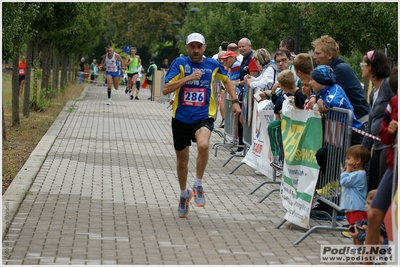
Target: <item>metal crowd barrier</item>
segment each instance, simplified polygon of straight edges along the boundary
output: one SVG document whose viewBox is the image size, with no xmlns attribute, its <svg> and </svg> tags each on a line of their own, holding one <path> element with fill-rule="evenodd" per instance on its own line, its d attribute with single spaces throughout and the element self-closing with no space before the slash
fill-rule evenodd
<svg viewBox="0 0 400 267">
<path fill-rule="evenodd" d="M 252 122 L 253 98 L 253 91 L 255 91 L 255 88 L 250 88 L 246 82 L 243 92 L 242 110 L 244 118 L 243 129 L 243 141 L 244 145 L 243 150 L 243 154 L 241 155 L 235 155 L 237 154 L 231 155 L 231 157 L 222 165 L 223 167 L 234 157 L 244 157 L 251 146 L 253 141 L 252 138 L 252 128 L 251 126 Z M 244 162 L 240 162 L 229 174 L 233 174 L 238 168 L 244 164 L 246 164 Z"/>
<path fill-rule="evenodd" d="M 212 85 L 213 95 L 214 93 L 214 99 L 216 107 L 216 113 L 214 117 L 214 122 L 216 121 L 218 116 L 219 110 L 219 97 L 221 90 L 222 87 L 221 82 L 219 79 L 215 79 Z M 224 138 L 225 141 L 225 137 L 222 132 L 222 131 L 216 129 L 214 125 L 213 132 L 214 132 L 218 134 L 219 136 Z"/>
<path fill-rule="evenodd" d="M 273 169 L 272 174 L 273 172 L 273 175 L 272 180 L 267 179 L 262 182 L 252 190 L 249 194 L 250 195 L 254 194 L 255 192 L 263 186 L 267 184 L 273 184 L 280 185 L 281 183 L 281 181 L 277 181 L 277 176 L 276 174 L 277 170 Z M 273 193 L 275 192 L 279 192 L 280 191 L 280 187 L 278 187 L 276 188 L 270 189 L 264 196 L 259 199 L 257 203 L 261 203 Z"/>
<path fill-rule="evenodd" d="M 320 172 L 316 188 L 315 199 L 324 203 L 331 207 L 332 207 L 332 217 L 328 212 L 320 210 L 311 210 L 310 214 L 324 214 L 331 222 L 330 226 L 317 225 L 308 230 L 305 234 L 292 244 L 297 245 L 307 237 L 314 231 L 320 229 L 340 231 L 348 230 L 346 227 L 337 225 L 337 214 L 340 209 L 339 207 L 341 190 L 340 183 L 340 176 L 342 167 L 345 165 L 345 153 L 350 146 L 352 133 L 351 127 L 352 125 L 352 111 L 350 110 L 339 108 L 331 108 L 326 113 L 325 118 L 324 137 L 323 146 L 327 146 L 327 164 L 326 173 L 324 174 Z M 275 228 L 279 228 L 287 220 L 283 219 Z"/>
<path fill-rule="evenodd" d="M 227 137 L 234 139 L 235 133 L 235 117 L 233 113 L 232 112 L 232 102 L 228 93 L 225 93 L 225 99 L 224 99 L 220 101 L 224 101 L 225 113 L 225 115 L 224 132 L 222 133 L 223 141 L 222 143 L 216 143 L 213 145 L 213 149 L 215 149 L 215 156 L 217 156 L 219 146 L 220 147 L 227 147 L 232 148 L 236 145 L 228 143 L 228 141 Z"/>
<path fill-rule="evenodd" d="M 272 180 L 268 179 L 267 179 L 262 182 L 252 190 L 249 194 L 250 195 L 254 194 L 255 192 L 263 186 L 267 184 L 273 184 L 280 185 L 281 183 L 281 181 L 277 181 L 277 168 L 276 170 L 273 166 L 272 168 Z M 258 200 L 258 203 L 261 203 L 273 193 L 275 192 L 279 192 L 280 191 L 280 187 L 278 187 L 276 188 L 270 189 L 265 195 Z M 281 141 L 280 146 L 280 159 L 283 163 L 284 155 L 283 144 Z M 280 172 L 282 172 L 281 169 Z"/>
</svg>

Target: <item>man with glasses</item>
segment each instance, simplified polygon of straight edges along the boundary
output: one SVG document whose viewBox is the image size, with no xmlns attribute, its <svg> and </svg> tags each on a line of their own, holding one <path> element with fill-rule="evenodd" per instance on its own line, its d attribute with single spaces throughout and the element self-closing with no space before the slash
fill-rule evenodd
<svg viewBox="0 0 400 267">
<path fill-rule="evenodd" d="M 288 69 L 292 71 L 295 77 L 297 87 L 301 88 L 301 81 L 296 74 L 296 73 L 294 70 L 292 57 L 289 50 L 283 49 L 277 50 L 274 57 L 275 63 L 278 67 L 279 72 Z"/>
</svg>

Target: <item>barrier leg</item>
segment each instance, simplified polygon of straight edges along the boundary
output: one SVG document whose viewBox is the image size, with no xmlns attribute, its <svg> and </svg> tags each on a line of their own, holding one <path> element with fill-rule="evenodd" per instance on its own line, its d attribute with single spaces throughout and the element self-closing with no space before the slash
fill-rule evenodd
<svg viewBox="0 0 400 267">
<path fill-rule="evenodd" d="M 222 144 L 217 144 L 214 149 L 215 149 L 215 156 L 217 156 L 218 147 L 222 146 L 223 147 L 233 148 L 233 145 L 229 144 L 224 144 L 220 143 Z"/>
<path fill-rule="evenodd" d="M 223 167 L 227 165 L 227 164 L 232 158 L 237 157 L 242 157 L 244 156 L 236 155 L 231 155 L 228 159 L 222 166 Z"/>
<path fill-rule="evenodd" d="M 348 228 L 344 227 L 333 227 L 317 225 L 308 230 L 305 234 L 292 244 L 295 245 L 297 245 L 303 241 L 306 238 L 314 231 L 318 229 L 323 229 L 330 230 L 341 231 L 348 230 Z"/>
<path fill-rule="evenodd" d="M 279 224 L 274 227 L 278 229 L 287 221 L 286 219 L 282 219 L 282 220 Z"/>
<path fill-rule="evenodd" d="M 233 174 L 238 168 L 244 164 L 246 163 L 242 162 L 238 164 L 229 174 Z"/>
<path fill-rule="evenodd" d="M 279 192 L 280 190 L 280 188 L 276 188 L 271 190 L 265 195 L 265 196 L 259 199 L 258 203 L 262 203 L 268 196 L 274 192 Z"/>
<path fill-rule="evenodd" d="M 223 138 L 224 137 L 221 131 L 219 130 L 213 129 L 213 132 L 216 132 L 219 136 Z"/>
<path fill-rule="evenodd" d="M 249 193 L 249 195 L 251 195 L 256 192 L 256 191 L 264 185 L 268 183 L 269 183 L 269 181 L 265 181 L 260 184 Z"/>
<path fill-rule="evenodd" d="M 212 147 L 213 149 L 217 146 L 221 145 L 225 146 L 225 145 L 227 146 L 232 144 L 227 144 L 227 140 L 228 141 L 226 137 L 226 134 L 223 134 L 223 136 L 220 136 L 223 138 L 223 142 L 221 143 L 214 143 Z"/>
</svg>

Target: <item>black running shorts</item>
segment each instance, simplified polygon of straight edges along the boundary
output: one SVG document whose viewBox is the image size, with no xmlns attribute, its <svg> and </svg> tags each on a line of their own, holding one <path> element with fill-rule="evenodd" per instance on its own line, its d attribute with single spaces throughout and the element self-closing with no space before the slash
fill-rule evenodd
<svg viewBox="0 0 400 267">
<path fill-rule="evenodd" d="M 138 72 L 134 72 L 136 73 L 127 73 L 128 77 L 133 77 L 133 76 L 138 74 Z"/>
<path fill-rule="evenodd" d="M 180 121 L 172 117 L 172 129 L 174 146 L 175 150 L 180 151 L 184 149 L 188 146 L 191 146 L 191 141 L 196 142 L 195 135 L 196 131 L 202 127 L 205 127 L 212 131 L 214 127 L 214 119 L 212 118 L 205 119 L 192 124 L 188 124 Z"/>
</svg>

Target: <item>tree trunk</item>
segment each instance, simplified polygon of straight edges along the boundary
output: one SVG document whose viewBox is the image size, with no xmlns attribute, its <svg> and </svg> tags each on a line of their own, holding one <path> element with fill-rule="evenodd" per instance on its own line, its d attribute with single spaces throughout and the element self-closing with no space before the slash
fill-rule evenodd
<svg viewBox="0 0 400 267">
<path fill-rule="evenodd" d="M 55 93 L 59 92 L 59 70 L 60 54 L 57 48 L 53 46 L 53 65 L 52 70 L 53 68 L 52 75 L 53 79 L 52 80 L 52 86 L 53 90 Z"/>
<path fill-rule="evenodd" d="M 40 56 L 38 52 L 38 44 L 39 43 L 35 42 L 33 44 L 33 65 L 32 63 L 33 69 L 33 79 L 32 94 L 32 98 L 31 107 L 34 111 L 37 108 L 38 104 L 38 79 L 38 71 L 39 73 L 38 65 L 41 65 L 37 62 L 40 62 Z"/>
<path fill-rule="evenodd" d="M 62 91 L 64 91 L 67 86 L 67 76 L 68 72 L 67 68 L 68 64 L 68 58 L 66 54 L 64 53 L 63 53 L 60 58 L 62 58 L 61 67 L 61 79 L 60 86 Z"/>
<path fill-rule="evenodd" d="M 71 55 L 70 54 L 68 55 L 67 56 L 68 65 L 67 63 L 68 75 L 67 74 L 68 83 L 70 83 L 71 85 L 72 81 L 72 74 L 70 61 Z"/>
<path fill-rule="evenodd" d="M 19 91 L 19 79 L 18 81 L 19 76 L 18 72 L 19 54 L 17 53 L 13 58 L 12 82 L 12 126 L 18 126 L 20 125 L 19 106 L 19 95 L 18 97 Z"/>
<path fill-rule="evenodd" d="M 4 141 L 8 140 L 6 138 L 6 126 L 4 116 L 4 104 L 2 104 L 2 137 L 3 141 Z"/>
<path fill-rule="evenodd" d="M 44 101 L 45 99 L 49 99 L 49 98 L 51 94 L 50 75 L 51 66 L 50 61 L 51 63 L 51 45 L 47 43 L 47 44 L 44 45 L 43 49 L 44 51 L 42 57 L 42 73 L 41 94 L 41 101 Z"/>
<path fill-rule="evenodd" d="M 30 115 L 30 95 L 31 75 L 31 68 L 33 60 L 33 41 L 28 41 L 27 49 L 26 62 L 26 69 L 25 86 L 24 93 L 23 110 L 23 114 L 27 119 Z"/>
</svg>

